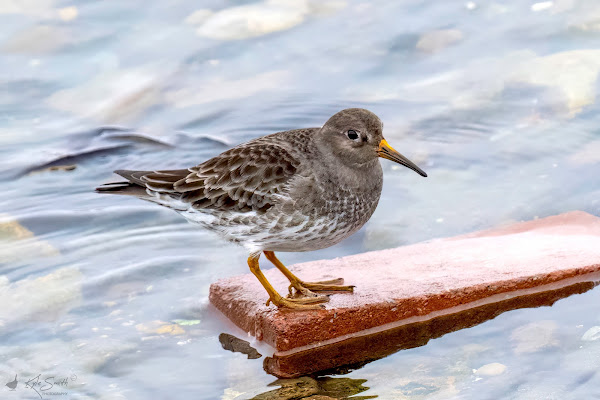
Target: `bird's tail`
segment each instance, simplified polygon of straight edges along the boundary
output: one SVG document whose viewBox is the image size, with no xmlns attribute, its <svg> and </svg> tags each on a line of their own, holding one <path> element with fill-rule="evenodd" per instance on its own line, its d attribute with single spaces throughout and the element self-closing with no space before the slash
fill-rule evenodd
<svg viewBox="0 0 600 400">
<path fill-rule="evenodd" d="M 125 181 L 115 182 L 104 184 L 96 188 L 96 192 L 101 193 L 109 194 L 130 195 L 141 197 L 147 195 L 145 188 L 137 184 Z"/>
<path fill-rule="evenodd" d="M 115 173 L 124 177 L 128 181 L 113 182 L 102 185 L 96 188 L 96 192 L 101 193 L 125 195 L 130 195 L 139 197 L 143 197 L 147 195 L 146 188 L 140 177 L 151 172 L 149 171 L 140 171 L 118 170 Z"/>
<path fill-rule="evenodd" d="M 187 169 L 181 169 L 179 170 L 149 171 L 119 170 L 113 171 L 127 180 L 125 181 L 113 182 L 102 185 L 96 188 L 97 192 L 102 193 L 128 195 L 136 196 L 145 199 L 153 198 L 146 190 L 168 193 L 175 198 L 179 198 L 181 194 L 177 192 L 174 188 L 175 183 L 184 178 L 191 172 Z"/>
</svg>

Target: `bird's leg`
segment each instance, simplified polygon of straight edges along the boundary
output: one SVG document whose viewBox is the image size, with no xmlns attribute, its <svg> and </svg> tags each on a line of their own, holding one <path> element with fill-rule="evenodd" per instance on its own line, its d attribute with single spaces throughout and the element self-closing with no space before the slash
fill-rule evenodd
<svg viewBox="0 0 600 400">
<path fill-rule="evenodd" d="M 292 286 L 299 292 L 307 296 L 319 296 L 313 291 L 345 291 L 352 292 L 355 286 L 343 286 L 344 280 L 340 278 L 332 280 L 313 282 L 307 282 L 303 281 L 296 276 L 280 262 L 272 251 L 264 251 L 266 258 L 274 264 L 286 277 L 290 282 L 289 290 L 291 295 Z"/>
<path fill-rule="evenodd" d="M 258 259 L 260 254 L 257 255 L 251 255 L 248 259 L 248 264 L 251 271 L 257 278 L 269 295 L 269 299 L 266 304 L 267 306 L 271 302 L 279 308 L 283 307 L 302 310 L 311 309 L 319 309 L 324 307 L 317 303 L 322 303 L 323 299 L 314 297 L 293 299 L 283 298 L 272 286 L 268 281 L 260 269 Z"/>
</svg>

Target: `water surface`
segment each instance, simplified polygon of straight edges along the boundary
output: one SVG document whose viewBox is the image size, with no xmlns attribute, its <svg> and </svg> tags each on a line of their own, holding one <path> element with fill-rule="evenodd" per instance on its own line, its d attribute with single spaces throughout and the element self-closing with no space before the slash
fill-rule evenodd
<svg viewBox="0 0 600 400">
<path fill-rule="evenodd" d="M 66 390 L 72 398 L 109 399 L 248 399 L 287 385 L 299 385 L 332 396 L 377 396 L 382 399 L 576 399 L 600 397 L 600 341 L 595 331 L 600 324 L 599 289 L 560 300 L 551 307 L 515 310 L 471 328 L 449 333 L 420 347 L 401 351 L 346 374 L 271 385 L 277 379 L 263 372 L 262 360 L 223 350 L 218 338 L 223 331 L 245 338 L 207 303 L 208 286 L 216 279 L 247 272 L 244 249 L 223 242 L 166 209 L 130 198 L 94 194 L 95 185 L 113 179 L 112 169 L 165 169 L 189 167 L 251 138 L 281 130 L 322 125 L 330 115 L 346 107 L 366 107 L 382 117 L 386 139 L 430 174 L 426 180 L 409 170 L 384 161 L 385 186 L 377 212 L 361 231 L 338 246 L 314 252 L 280 254 L 286 264 L 392 247 L 578 209 L 600 216 L 600 110 L 597 99 L 600 65 L 600 6 L 592 0 L 472 2 L 456 1 L 277 1 L 232 3 L 224 1 L 120 2 L 67 2 L 48 0 L 32 3 L 6 2 L 0 6 L 0 236 L 0 384 L 20 375 L 18 388 L 2 398 L 36 398 L 26 379 L 69 378 Z"/>
</svg>

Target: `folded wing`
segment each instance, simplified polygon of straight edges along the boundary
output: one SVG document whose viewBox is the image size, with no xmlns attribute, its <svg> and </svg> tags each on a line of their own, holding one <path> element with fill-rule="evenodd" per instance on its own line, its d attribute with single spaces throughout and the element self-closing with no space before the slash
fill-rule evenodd
<svg viewBox="0 0 600 400">
<path fill-rule="evenodd" d="M 227 211 L 264 213 L 286 195 L 286 184 L 299 168 L 299 162 L 286 149 L 275 144 L 258 143 L 254 145 L 249 143 L 245 145 L 233 148 L 195 167 L 179 170 L 149 171 L 135 171 L 119 170 L 114 172 L 124 177 L 128 181 L 107 184 L 96 189 L 100 192 L 133 195 L 168 206 L 165 197 L 171 198 L 179 204 L 184 203 L 198 210 L 213 211 Z"/>
</svg>

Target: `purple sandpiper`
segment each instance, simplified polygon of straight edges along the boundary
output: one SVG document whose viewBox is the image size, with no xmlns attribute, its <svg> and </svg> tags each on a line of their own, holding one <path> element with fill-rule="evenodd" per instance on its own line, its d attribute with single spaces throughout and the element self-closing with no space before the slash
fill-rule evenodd
<svg viewBox="0 0 600 400">
<path fill-rule="evenodd" d="M 314 292 L 352 291 L 354 286 L 343 286 L 343 279 L 315 282 L 306 282 L 297 277 L 279 261 L 274 252 L 291 252 L 310 251 L 331 246 L 352 235 L 367 222 L 375 210 L 382 190 L 383 175 L 379 157 L 399 163 L 426 177 L 426 173 L 412 162 L 392 148 L 382 136 L 382 122 L 376 115 L 365 109 L 354 108 L 343 110 L 332 116 L 323 127 L 291 130 L 260 137 L 232 148 L 196 166 L 187 169 L 148 171 L 116 170 L 126 181 L 105 184 L 97 188 L 97 192 L 135 196 L 175 210 L 188 220 L 215 232 L 227 240 L 244 246 L 249 252 L 249 268 L 269 294 L 267 305 L 272 302 L 278 307 L 305 309 L 319 308 L 329 298 Z M 260 270 L 258 260 L 261 252 L 290 280 L 290 295 L 284 298 L 271 285 Z"/>
</svg>

